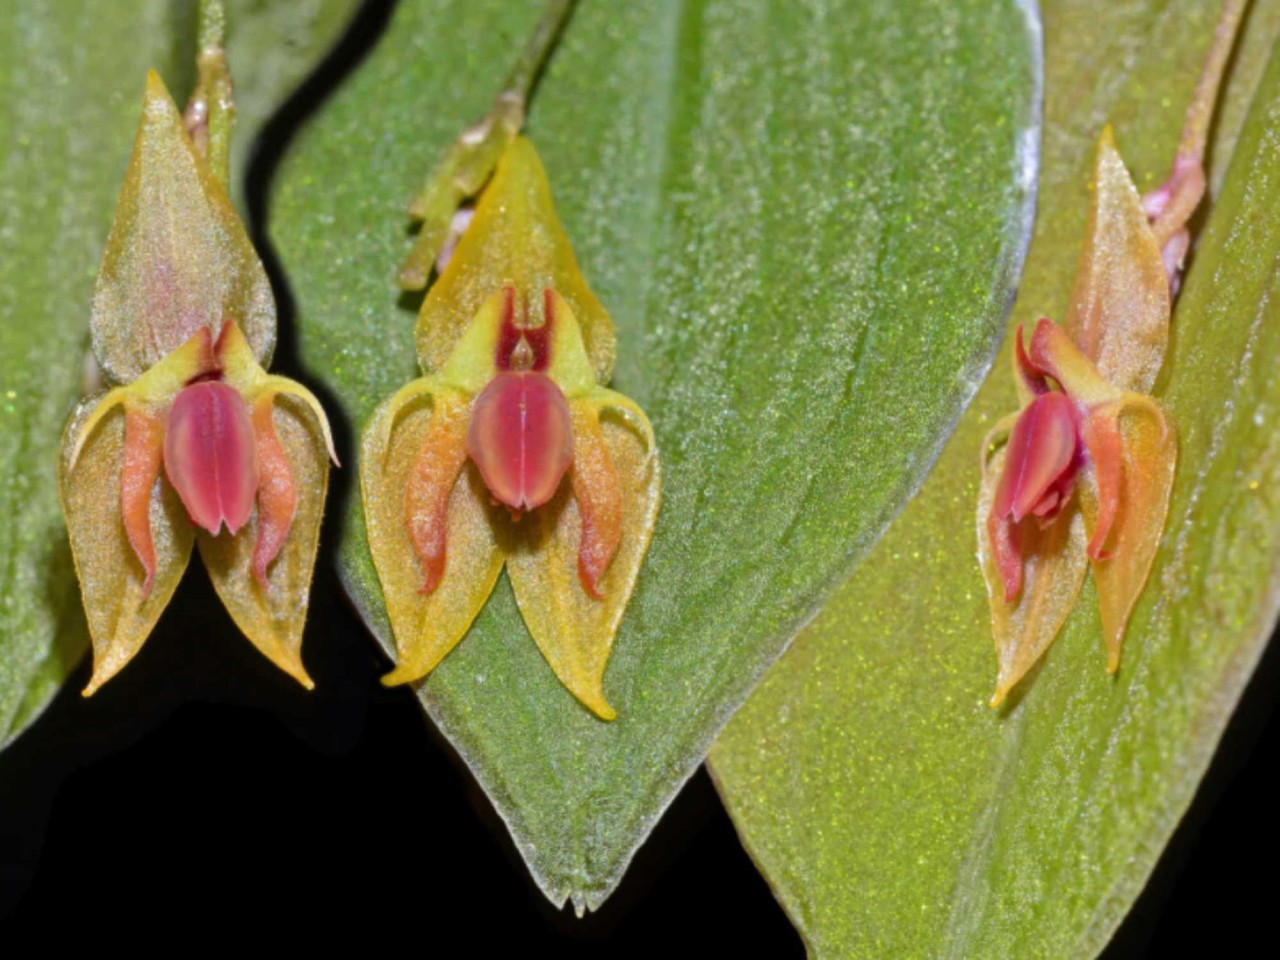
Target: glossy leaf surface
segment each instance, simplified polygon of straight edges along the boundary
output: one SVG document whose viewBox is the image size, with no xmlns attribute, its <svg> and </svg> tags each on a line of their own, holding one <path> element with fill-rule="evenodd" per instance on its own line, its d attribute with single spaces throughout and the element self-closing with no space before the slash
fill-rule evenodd
<svg viewBox="0 0 1280 960">
<path fill-rule="evenodd" d="M 504 577 L 467 635 L 417 691 L 426 709 L 463 756 L 501 814 L 541 888 L 554 901 L 595 907 L 613 890 L 634 851 L 738 704 L 835 582 L 847 575 L 918 483 L 993 353 L 1023 249 L 1037 142 L 1035 27 L 1015 2 L 746 2 L 614 4 L 583 0 L 534 98 L 528 130 L 547 168 L 553 199 L 586 280 L 612 316 L 619 342 L 613 385 L 651 415 L 663 461 L 663 504 L 651 547 L 613 647 L 603 689 L 619 718 L 603 724 L 565 693 L 529 636 Z M 275 189 L 271 232 L 297 293 L 304 359 L 339 394 L 358 432 L 379 402 L 415 376 L 414 298 L 400 298 L 394 272 L 408 248 L 400 212 L 448 142 L 485 113 L 538 8 L 494 0 L 420 0 L 400 4 L 379 47 L 302 133 Z M 348 589 L 385 648 L 392 640 L 354 497 L 341 564 Z"/>
<path fill-rule="evenodd" d="M 191 88 L 194 70 L 195 4 L 147 2 L 104 6 L 80 0 L 52 4 L 12 3 L 0 4 L 0 34 L 6 38 L 6 52 L 0 59 L 0 142 L 5 143 L 0 192 L 0 461 L 5 466 L 0 498 L 0 744 L 9 741 L 37 715 L 80 660 L 88 641 L 57 494 L 58 445 L 66 418 L 76 400 L 93 389 L 85 383 L 89 315 L 96 271 L 131 150 L 147 69 L 157 69 L 180 98 Z M 229 55 L 237 77 L 238 124 L 233 168 L 239 175 L 257 129 L 334 40 L 355 5 L 354 0 L 332 0 L 266 5 L 250 0 L 230 0 Z"/>
<path fill-rule="evenodd" d="M 1240 101 L 1251 101 L 1280 26 L 1280 3 L 1254 3 L 1210 151 L 1211 205 L 1175 312 L 1170 353 L 1154 392 L 1177 426 L 1180 448 L 1169 521 L 1150 581 L 1130 622 L 1118 675 L 1110 678 L 1101 667 L 1104 643 L 1095 587 L 1087 585 L 1061 637 L 1000 711 L 986 707 L 994 666 L 984 588 L 967 519 L 976 497 L 982 437 L 1016 402 L 1006 353 L 964 417 L 929 480 L 866 561 L 769 675 L 727 729 L 712 754 L 712 768 L 742 837 L 815 956 L 1091 956 L 1100 950 L 1136 896 L 1191 796 L 1275 620 L 1280 529 L 1277 359 L 1280 355 L 1274 267 L 1280 240 L 1273 185 L 1280 172 L 1280 62 L 1273 61 L 1245 123 Z M 1011 326 L 1066 313 L 1085 227 L 1094 142 L 1108 120 L 1141 192 L 1164 180 L 1220 4 L 1045 2 L 1046 130 L 1037 228 Z"/>
</svg>

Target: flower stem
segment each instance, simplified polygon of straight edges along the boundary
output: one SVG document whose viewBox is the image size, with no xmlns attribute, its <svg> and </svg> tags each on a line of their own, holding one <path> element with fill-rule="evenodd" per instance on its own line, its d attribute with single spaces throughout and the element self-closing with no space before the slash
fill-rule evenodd
<svg viewBox="0 0 1280 960">
<path fill-rule="evenodd" d="M 1208 137 L 1221 82 L 1245 8 L 1247 0 L 1224 0 L 1222 11 L 1193 96 L 1187 108 L 1181 139 L 1170 173 L 1163 184 L 1143 197 L 1153 233 L 1161 249 L 1173 295 L 1179 290 L 1183 262 L 1190 243 L 1190 235 L 1186 225 L 1203 197 L 1206 187 L 1204 160 Z"/>
<path fill-rule="evenodd" d="M 197 83 L 184 113 L 186 126 L 199 154 L 205 159 L 212 174 L 224 188 L 229 187 L 229 162 L 231 133 L 234 117 L 231 75 L 228 68 L 224 47 L 226 16 L 223 0 L 200 0 L 198 10 Z"/>
<path fill-rule="evenodd" d="M 562 32 L 577 0 L 549 0 L 547 7 L 528 39 L 525 47 L 508 77 L 503 93 L 507 95 L 517 95 L 523 105 L 527 102 L 550 53 Z"/>
<path fill-rule="evenodd" d="M 1178 154 L 1201 164 L 1205 153 L 1209 130 L 1220 85 L 1246 4 L 1247 0 L 1226 0 L 1194 95 L 1188 107 Z"/>
<path fill-rule="evenodd" d="M 461 204 L 478 193 L 491 176 L 502 154 L 523 126 L 528 103 L 539 77 L 573 10 L 576 0 L 549 0 L 488 114 L 479 123 L 463 132 L 449 147 L 409 206 L 408 214 L 411 220 L 421 221 L 421 228 L 414 246 L 402 264 L 398 276 L 399 285 L 406 290 L 419 290 L 426 286 L 441 251 L 449 240 L 454 216 Z"/>
</svg>

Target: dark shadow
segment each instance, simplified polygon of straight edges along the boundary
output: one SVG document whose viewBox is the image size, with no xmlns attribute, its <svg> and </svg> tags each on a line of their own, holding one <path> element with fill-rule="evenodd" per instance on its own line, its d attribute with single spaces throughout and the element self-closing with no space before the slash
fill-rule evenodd
<svg viewBox="0 0 1280 960">
<path fill-rule="evenodd" d="M 1217 938 L 1225 954 L 1249 952 L 1243 945 L 1274 940 L 1274 866 L 1280 853 L 1280 832 L 1275 819 L 1275 759 L 1280 756 L 1280 713 L 1275 708 L 1280 684 L 1280 632 L 1272 638 L 1231 719 L 1202 783 L 1146 886 L 1102 956 L 1103 960 L 1125 960 L 1137 957 L 1163 958 L 1185 955 L 1189 946 Z"/>
<path fill-rule="evenodd" d="M 64 573 L 74 567 L 69 539 L 59 527 L 44 563 L 47 572 L 38 581 L 46 585 L 45 604 L 56 625 L 51 655 L 58 661 L 61 676 L 70 673 L 84 658 L 89 648 L 88 626 L 79 598 L 78 585 L 74 579 L 68 580 Z M 55 584 L 61 589 L 52 589 Z"/>
</svg>

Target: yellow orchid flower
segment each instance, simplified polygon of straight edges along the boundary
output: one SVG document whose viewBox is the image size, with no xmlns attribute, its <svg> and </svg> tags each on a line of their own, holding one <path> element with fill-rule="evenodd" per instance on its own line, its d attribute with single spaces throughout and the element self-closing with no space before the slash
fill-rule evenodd
<svg viewBox="0 0 1280 960">
<path fill-rule="evenodd" d="M 1022 409 L 998 424 L 983 443 L 983 475 L 977 510 L 979 555 L 988 589 L 999 671 L 991 706 L 998 705 L 1052 643 L 1075 604 L 1090 567 L 1097 587 L 1109 672 L 1117 671 L 1126 624 L 1147 581 L 1163 531 L 1174 477 L 1177 445 L 1173 423 L 1150 394 L 1165 357 L 1173 301 L 1190 238 L 1186 224 L 1205 191 L 1203 157 L 1212 105 L 1244 6 L 1239 0 L 1228 0 L 1187 118 L 1180 147 L 1167 182 L 1141 198 L 1106 127 L 1097 148 L 1090 216 L 1068 316 L 1063 328 L 1042 317 L 1026 345 L 1022 328 L 1018 329 L 1013 361 Z"/>
<path fill-rule="evenodd" d="M 612 643 L 649 543 L 659 504 L 659 463 L 648 419 L 634 402 L 606 388 L 615 353 L 611 320 L 582 277 L 554 209 L 542 164 L 529 140 L 517 136 L 507 145 L 460 241 L 423 304 L 418 323 L 419 360 L 426 373 L 380 405 L 364 431 L 361 448 L 361 479 L 369 541 L 396 640 L 398 666 L 383 681 L 394 685 L 424 678 L 459 643 L 488 597 L 504 564 L 529 631 L 558 678 L 583 704 L 605 720 L 616 716 L 603 695 L 603 677 Z"/>
<path fill-rule="evenodd" d="M 300 384 L 265 371 L 274 342 L 276 317 L 269 281 L 226 192 L 226 141 L 230 120 L 230 84 L 220 46 L 221 10 L 211 6 L 217 17 L 215 43 L 202 43 L 199 86 L 184 121 L 158 74 L 148 74 L 138 133 L 99 272 L 90 323 L 95 358 L 113 388 L 80 404 L 65 429 L 59 471 L 60 492 L 93 644 L 95 669 L 84 694 L 92 694 L 137 653 L 176 589 L 197 538 L 213 584 L 238 626 L 267 657 L 306 686 L 313 686 L 299 655 L 332 448 L 328 423 L 316 399 Z"/>
</svg>

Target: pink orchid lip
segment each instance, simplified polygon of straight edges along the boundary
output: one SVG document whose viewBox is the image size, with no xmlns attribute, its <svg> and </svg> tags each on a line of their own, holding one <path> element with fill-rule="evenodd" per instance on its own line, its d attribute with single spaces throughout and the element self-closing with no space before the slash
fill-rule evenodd
<svg viewBox="0 0 1280 960">
<path fill-rule="evenodd" d="M 1045 379 L 1046 372 L 1042 369 L 1031 359 L 1024 344 L 1024 328 L 1020 325 L 1017 331 L 1015 342 L 1016 369 L 1021 382 L 1030 394 L 1037 396 L 1048 392 L 1049 387 Z M 1042 318 L 1041 323 L 1046 322 Z"/>
<path fill-rule="evenodd" d="M 1030 515 L 1043 527 L 1052 521 L 1070 498 L 1080 465 L 1080 448 L 1076 409 L 1070 398 L 1060 391 L 1050 391 L 1037 395 L 1019 416 L 1010 435 L 1005 461 L 996 491 L 988 524 L 993 553 L 1004 584 L 1006 602 L 1013 602 L 1022 587 L 1022 562 L 1016 526 Z"/>
<path fill-rule="evenodd" d="M 1010 436 L 1007 456 L 993 507 L 997 514 L 1016 522 L 1031 514 L 1044 518 L 1051 517 L 1066 498 L 1064 486 L 1071 483 L 1078 468 L 1076 412 L 1073 404 L 1063 392 L 1054 391 L 1038 395 L 1019 417 Z"/>
<path fill-rule="evenodd" d="M 258 469 L 253 426 L 247 406 L 238 391 L 221 380 L 207 379 L 191 383 L 178 393 L 169 411 L 164 447 L 164 467 L 170 482 L 179 495 L 193 523 L 216 535 L 224 524 L 233 535 L 249 520 L 258 484 Z"/>
<path fill-rule="evenodd" d="M 532 371 L 506 371 L 496 375 L 474 401 L 466 442 L 467 452 L 479 469 L 487 487 L 496 500 L 517 511 L 536 509 L 553 497 L 573 458 L 572 420 L 564 394 L 555 382 L 544 374 Z"/>
</svg>

